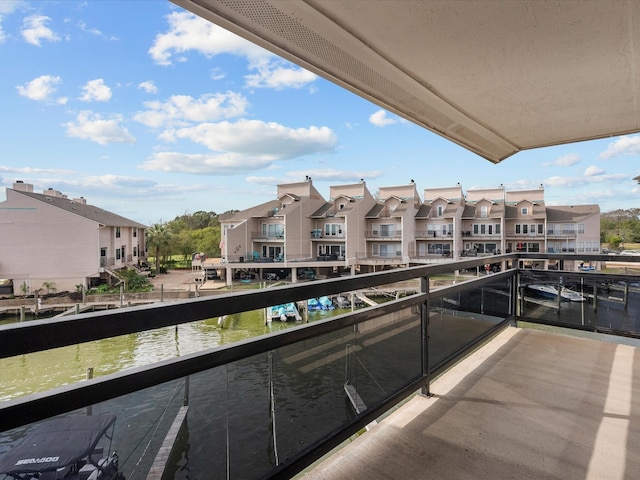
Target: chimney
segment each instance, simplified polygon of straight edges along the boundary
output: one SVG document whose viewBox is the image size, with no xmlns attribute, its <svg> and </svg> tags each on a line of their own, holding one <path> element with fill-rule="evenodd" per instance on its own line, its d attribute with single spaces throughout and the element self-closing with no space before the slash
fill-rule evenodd
<svg viewBox="0 0 640 480">
<path fill-rule="evenodd" d="M 67 196 L 58 191 L 51 188 L 46 189 L 48 190 L 43 191 L 43 195 L 59 198 L 67 198 Z"/>
<path fill-rule="evenodd" d="M 31 184 L 25 183 L 21 180 L 17 180 L 13 185 L 13 189 L 18 191 L 29 192 L 33 193 L 33 185 Z"/>
</svg>

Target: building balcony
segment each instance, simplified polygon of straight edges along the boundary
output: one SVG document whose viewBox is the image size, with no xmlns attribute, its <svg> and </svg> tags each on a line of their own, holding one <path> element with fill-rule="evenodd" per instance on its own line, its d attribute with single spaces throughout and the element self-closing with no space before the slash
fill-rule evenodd
<svg viewBox="0 0 640 480">
<path fill-rule="evenodd" d="M 344 233 L 330 233 L 328 234 L 321 229 L 315 229 L 310 232 L 310 236 L 312 240 L 324 240 L 329 239 L 344 240 L 345 238 Z"/>
<path fill-rule="evenodd" d="M 367 231 L 365 235 L 367 240 L 398 240 L 402 238 L 402 232 L 400 231 L 389 232 L 385 232 L 377 230 L 371 230 Z"/>
<path fill-rule="evenodd" d="M 429 231 L 417 231 L 415 234 L 415 238 L 418 240 L 425 240 L 434 238 L 443 239 L 453 239 L 453 232 Z"/>
<path fill-rule="evenodd" d="M 257 232 L 252 232 L 251 237 L 253 241 L 277 242 L 284 242 L 285 234 L 284 236 L 284 232 L 271 233 Z"/>
<path fill-rule="evenodd" d="M 586 273 L 564 269 L 575 262 L 575 256 L 542 254 L 534 256 L 510 255 L 491 257 L 501 267 L 500 273 L 459 276 L 453 272 L 478 271 L 488 260 L 471 258 L 442 264 L 308 282 L 285 287 L 220 294 L 189 300 L 75 315 L 70 318 L 0 325 L 0 360 L 103 339 L 207 320 L 270 306 L 347 292 L 388 291 L 414 284 L 418 293 L 291 329 L 118 372 L 0 402 L 0 427 L 4 451 L 21 438 L 29 425 L 57 415 L 83 415 L 88 407 L 95 414 L 118 414 L 114 439 L 125 472 L 133 471 L 129 460 L 136 445 L 149 445 L 149 458 L 155 458 L 161 442 L 148 443 L 149 419 L 164 419 L 154 428 L 163 436 L 171 430 L 171 420 L 187 404 L 186 442 L 180 443 L 176 461 L 195 478 L 215 472 L 221 478 L 292 478 L 325 455 L 330 457 L 307 472 L 308 478 L 417 478 L 429 473 L 444 478 L 499 478 L 633 478 L 640 465 L 637 442 L 640 437 L 640 382 L 634 381 L 640 368 L 640 355 L 633 344 L 640 335 L 640 276 L 634 275 Z M 577 302 L 539 297 L 531 285 L 549 285 L 561 291 L 570 287 L 583 298 Z M 557 271 L 517 269 L 519 263 L 531 259 L 552 259 L 560 263 Z M 592 254 L 579 259 L 592 262 L 621 261 L 640 263 L 640 258 Z M 152 465 L 145 458 L 127 480 L 145 479 Z M 430 289 L 430 283 L 449 274 L 456 282 Z M 342 450 L 334 449 L 368 426 L 368 430 Z M 543 325 L 548 331 L 527 329 L 528 321 Z M 573 328 L 582 338 L 569 336 Z"/>
</svg>

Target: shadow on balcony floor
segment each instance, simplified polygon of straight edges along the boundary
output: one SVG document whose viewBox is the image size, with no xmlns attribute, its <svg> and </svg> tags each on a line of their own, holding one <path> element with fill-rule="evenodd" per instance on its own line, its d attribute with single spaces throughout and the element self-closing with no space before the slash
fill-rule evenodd
<svg viewBox="0 0 640 480">
<path fill-rule="evenodd" d="M 490 342 L 432 383 L 432 397 L 417 396 L 372 429 L 304 474 L 303 479 L 450 479 L 509 478 L 534 479 L 635 479 L 640 468 L 640 349 L 631 346 L 540 331 L 509 327 Z"/>
</svg>

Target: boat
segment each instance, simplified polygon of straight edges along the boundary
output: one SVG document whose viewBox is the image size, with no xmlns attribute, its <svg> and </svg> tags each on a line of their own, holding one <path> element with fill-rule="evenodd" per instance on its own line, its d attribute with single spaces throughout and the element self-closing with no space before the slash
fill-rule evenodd
<svg viewBox="0 0 640 480">
<path fill-rule="evenodd" d="M 552 285 L 538 284 L 531 284 L 526 286 L 528 290 L 537 295 L 546 298 L 557 299 L 558 295 L 558 288 Z M 585 297 L 575 291 L 565 287 L 561 288 L 561 299 L 564 301 L 569 301 L 580 302 L 585 301 Z"/>
<path fill-rule="evenodd" d="M 285 304 L 280 305 L 276 305 L 268 308 L 269 318 L 271 321 L 275 320 L 284 322 L 293 320 L 294 321 L 301 321 L 302 318 L 295 303 L 294 302 L 290 302 Z"/>
<path fill-rule="evenodd" d="M 95 416 L 77 416 L 56 418 L 42 423 L 25 436 L 22 442 L 0 456 L 0 474 L 20 480 L 124 480 L 124 475 L 119 471 L 117 452 L 111 452 L 111 445 L 116 417 L 107 415 L 97 415 Z"/>
<path fill-rule="evenodd" d="M 318 299 L 318 303 L 322 306 L 322 309 L 327 310 L 331 310 L 335 309 L 335 305 L 334 305 L 332 300 L 327 296 L 323 296 Z"/>
</svg>

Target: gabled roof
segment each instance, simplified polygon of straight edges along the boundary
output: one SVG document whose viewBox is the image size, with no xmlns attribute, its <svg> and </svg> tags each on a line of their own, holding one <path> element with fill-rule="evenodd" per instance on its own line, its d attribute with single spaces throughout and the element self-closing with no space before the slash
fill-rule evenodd
<svg viewBox="0 0 640 480">
<path fill-rule="evenodd" d="M 331 210 L 334 205 L 333 202 L 327 202 L 324 204 L 318 209 L 310 215 L 310 218 L 324 218 L 329 210 Z"/>
<path fill-rule="evenodd" d="M 432 205 L 428 204 L 422 204 L 417 211 L 416 215 L 415 216 L 416 219 L 425 219 L 429 218 L 429 214 L 432 208 Z"/>
<path fill-rule="evenodd" d="M 48 195 L 10 189 L 19 194 L 24 195 L 52 206 L 93 221 L 106 226 L 123 227 L 146 228 L 146 226 L 137 222 L 100 208 L 96 206 L 80 202 L 64 197 L 50 196 Z"/>
<path fill-rule="evenodd" d="M 259 218 L 272 216 L 275 211 L 276 213 L 281 205 L 281 200 L 275 199 L 249 208 L 236 213 L 221 221 L 228 223 L 236 223 L 251 218 Z"/>
<path fill-rule="evenodd" d="M 578 221 L 593 215 L 598 215 L 600 211 L 599 205 L 593 204 L 586 204 L 588 205 L 564 206 L 552 206 L 546 207 L 547 222 L 555 223 L 555 222 Z"/>
<path fill-rule="evenodd" d="M 377 203 L 377 204 L 373 206 L 369 212 L 365 215 L 365 218 L 378 218 L 383 211 L 385 207 L 385 205 L 381 203 Z"/>
</svg>

